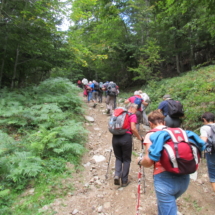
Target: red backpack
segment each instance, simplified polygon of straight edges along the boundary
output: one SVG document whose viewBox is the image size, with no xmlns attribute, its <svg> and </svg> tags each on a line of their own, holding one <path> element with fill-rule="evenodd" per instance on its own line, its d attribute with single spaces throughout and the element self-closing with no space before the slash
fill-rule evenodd
<svg viewBox="0 0 215 215">
<path fill-rule="evenodd" d="M 128 130 L 129 126 L 129 115 L 131 115 L 132 114 L 128 113 L 127 109 L 123 107 L 119 107 L 115 109 L 111 117 L 110 118 L 108 125 L 109 131 L 114 135 L 121 135 L 125 134 Z"/>
<path fill-rule="evenodd" d="M 196 145 L 190 142 L 185 131 L 183 129 L 179 128 L 171 128 L 167 127 L 169 128 L 159 129 L 153 129 L 148 132 L 154 132 L 163 130 L 164 131 L 168 132 L 171 138 L 164 143 L 163 148 L 161 155 L 160 162 L 162 165 L 166 170 L 166 171 L 178 174 L 189 174 L 193 173 L 198 169 L 198 165 L 200 161 L 200 152 Z"/>
</svg>

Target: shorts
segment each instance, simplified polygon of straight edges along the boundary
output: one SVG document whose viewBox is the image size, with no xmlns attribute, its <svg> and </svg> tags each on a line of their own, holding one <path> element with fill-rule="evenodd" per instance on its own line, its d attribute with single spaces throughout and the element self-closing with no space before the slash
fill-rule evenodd
<svg viewBox="0 0 215 215">
<path fill-rule="evenodd" d="M 215 183 L 215 153 L 209 154 L 211 153 L 206 153 L 207 164 L 209 177 L 211 183 Z"/>
</svg>

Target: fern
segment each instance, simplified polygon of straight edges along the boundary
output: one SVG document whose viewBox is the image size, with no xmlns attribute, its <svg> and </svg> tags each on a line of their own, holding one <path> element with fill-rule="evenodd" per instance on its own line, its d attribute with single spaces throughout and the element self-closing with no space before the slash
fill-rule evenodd
<svg viewBox="0 0 215 215">
<path fill-rule="evenodd" d="M 42 160 L 38 157 L 33 156 L 31 152 L 15 152 L 14 154 L 10 156 L 10 171 L 7 177 L 7 178 L 12 180 L 14 182 L 20 182 L 24 179 L 22 178 L 27 178 L 36 177 L 42 170 Z"/>
</svg>

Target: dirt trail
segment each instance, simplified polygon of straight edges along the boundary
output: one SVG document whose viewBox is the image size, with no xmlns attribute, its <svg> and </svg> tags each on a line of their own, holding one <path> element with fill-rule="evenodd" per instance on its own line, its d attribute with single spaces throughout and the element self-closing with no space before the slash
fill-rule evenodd
<svg viewBox="0 0 215 215">
<path fill-rule="evenodd" d="M 84 170 L 74 174 L 70 180 L 66 180 L 65 183 L 74 183 L 75 190 L 62 199 L 57 199 L 51 204 L 49 208 L 54 214 L 63 215 L 75 214 L 94 215 L 121 215 L 136 215 L 137 191 L 137 179 L 139 168 L 135 162 L 136 156 L 140 151 L 140 143 L 138 140 L 134 140 L 134 149 L 132 155 L 132 160 L 130 174 L 131 183 L 127 187 L 123 188 L 113 184 L 114 165 L 115 159 L 113 152 L 111 157 L 108 176 L 108 179 L 105 178 L 110 153 L 112 136 L 107 129 L 108 116 L 104 113 L 105 109 L 105 104 L 98 104 L 95 109 L 91 107 L 93 104 L 87 104 L 87 115 L 93 117 L 96 121 L 93 123 L 86 122 L 85 126 L 89 133 L 89 138 L 86 144 L 88 151 L 83 158 L 82 162 Z M 186 193 L 182 197 L 177 200 L 178 208 L 181 214 L 188 215 L 215 215 L 214 211 L 215 207 L 214 203 L 215 197 L 214 197 L 209 183 L 204 159 L 198 172 L 198 179 L 195 181 L 191 181 L 190 185 Z M 141 181 L 141 187 L 140 208 L 139 215 L 156 215 L 157 211 L 156 198 L 153 186 L 152 168 L 146 169 L 145 167 L 146 183 L 146 194 L 143 193 L 143 184 Z M 99 155 L 105 156 L 106 160 L 101 162 L 96 163 L 92 156 Z M 142 135 L 146 132 L 147 126 L 144 131 L 141 124 Z"/>
</svg>

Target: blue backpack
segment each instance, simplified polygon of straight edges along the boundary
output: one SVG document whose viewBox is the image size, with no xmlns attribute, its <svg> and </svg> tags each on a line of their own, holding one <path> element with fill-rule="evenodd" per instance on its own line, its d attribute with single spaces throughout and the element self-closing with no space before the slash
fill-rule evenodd
<svg viewBox="0 0 215 215">
<path fill-rule="evenodd" d="M 142 105 L 143 99 L 139 97 L 134 96 L 136 97 L 135 98 L 134 103 L 138 105 L 138 109 L 142 108 L 141 107 L 141 103 Z"/>
</svg>

